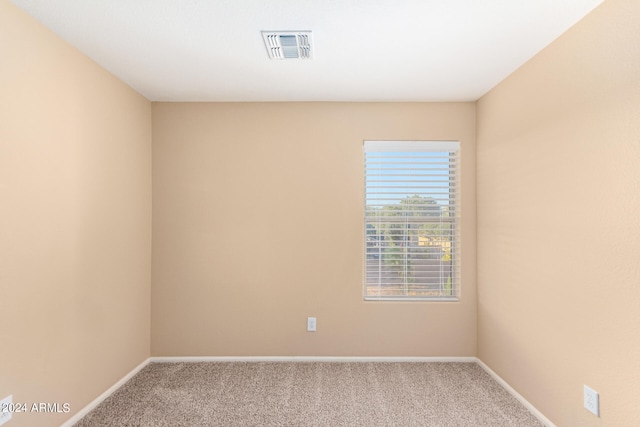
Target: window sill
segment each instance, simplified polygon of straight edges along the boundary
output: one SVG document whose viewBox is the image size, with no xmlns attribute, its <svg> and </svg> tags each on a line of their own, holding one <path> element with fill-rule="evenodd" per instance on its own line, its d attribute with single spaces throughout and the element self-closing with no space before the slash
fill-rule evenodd
<svg viewBox="0 0 640 427">
<path fill-rule="evenodd" d="M 365 297 L 364 300 L 367 301 L 397 302 L 397 301 L 408 302 L 460 302 L 460 297 Z"/>
</svg>

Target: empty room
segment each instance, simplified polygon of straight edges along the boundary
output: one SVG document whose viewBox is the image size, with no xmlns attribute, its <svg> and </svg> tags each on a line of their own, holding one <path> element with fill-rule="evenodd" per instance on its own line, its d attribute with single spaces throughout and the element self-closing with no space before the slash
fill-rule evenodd
<svg viewBox="0 0 640 427">
<path fill-rule="evenodd" d="M 639 426 L 640 419 L 640 0 L 347 0 L 343 1 L 259 0 L 0 0 L 0 425 L 9 427 L 186 426 Z"/>
</svg>

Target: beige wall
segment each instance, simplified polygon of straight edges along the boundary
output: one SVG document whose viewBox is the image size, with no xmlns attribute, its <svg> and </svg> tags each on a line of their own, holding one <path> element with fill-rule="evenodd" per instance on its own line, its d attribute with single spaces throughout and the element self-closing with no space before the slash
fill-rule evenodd
<svg viewBox="0 0 640 427">
<path fill-rule="evenodd" d="M 153 103 L 154 146 L 152 332 L 152 356 L 282 355 L 347 356 L 474 356 L 476 352 L 475 229 L 475 105 L 471 103 L 450 104 L 248 103 L 224 104 L 190 103 Z M 462 142 L 463 206 L 463 297 L 460 303 L 388 303 L 363 301 L 363 165 L 362 144 L 365 139 L 458 139 Z M 306 333 L 306 318 L 310 315 L 318 318 L 318 332 Z"/>
<path fill-rule="evenodd" d="M 14 402 L 33 403 L 70 403 L 72 412 L 68 414 L 16 414 L 8 426 L 57 426 L 94 399 L 149 356 L 151 197 L 151 108 L 149 102 L 45 29 L 8 1 L 0 2 L 0 399 L 12 393 Z"/>
<path fill-rule="evenodd" d="M 485 96 L 478 102 L 478 327 L 479 357 L 559 426 L 640 426 L 640 191 L 640 3 L 636 0 L 609 0 Z M 584 383 L 601 393 L 601 419 L 582 408 Z"/>
</svg>

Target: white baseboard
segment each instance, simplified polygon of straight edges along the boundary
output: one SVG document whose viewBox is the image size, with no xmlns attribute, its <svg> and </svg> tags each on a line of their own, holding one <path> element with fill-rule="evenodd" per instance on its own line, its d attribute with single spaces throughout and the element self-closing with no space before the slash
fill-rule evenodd
<svg viewBox="0 0 640 427">
<path fill-rule="evenodd" d="M 180 363 L 199 362 L 397 362 L 446 362 L 469 363 L 475 363 L 477 359 L 474 357 L 370 357 L 328 356 L 210 356 L 208 357 L 151 357 L 150 362 Z"/>
<path fill-rule="evenodd" d="M 113 385 L 103 393 L 83 408 L 72 417 L 60 426 L 62 427 L 71 427 L 101 403 L 141 370 L 150 363 L 150 359 L 148 358 Z"/>
<path fill-rule="evenodd" d="M 503 379 L 483 362 L 480 359 L 476 358 L 477 364 L 483 369 L 491 376 L 508 392 L 522 404 L 543 424 L 548 427 L 556 427 L 555 425 L 527 400 L 514 389 Z"/>
</svg>

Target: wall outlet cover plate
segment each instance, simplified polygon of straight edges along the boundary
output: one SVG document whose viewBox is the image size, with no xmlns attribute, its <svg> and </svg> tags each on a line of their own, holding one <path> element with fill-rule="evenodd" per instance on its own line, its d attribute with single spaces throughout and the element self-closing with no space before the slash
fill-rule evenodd
<svg viewBox="0 0 640 427">
<path fill-rule="evenodd" d="M 10 395 L 1 400 L 0 401 L 0 426 L 11 420 L 12 416 L 12 408 L 11 410 L 12 403 L 12 395 Z"/>
<path fill-rule="evenodd" d="M 314 317 L 308 317 L 307 322 L 307 331 L 316 331 L 316 318 Z"/>
<path fill-rule="evenodd" d="M 599 396 L 597 392 L 584 384 L 584 407 L 595 415 L 599 417 Z"/>
</svg>

